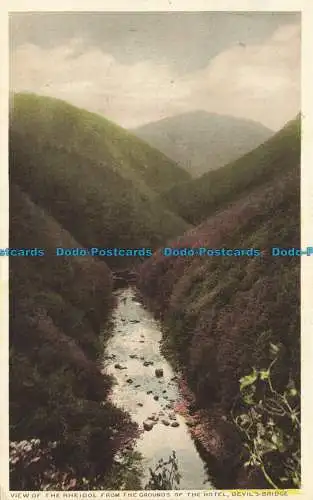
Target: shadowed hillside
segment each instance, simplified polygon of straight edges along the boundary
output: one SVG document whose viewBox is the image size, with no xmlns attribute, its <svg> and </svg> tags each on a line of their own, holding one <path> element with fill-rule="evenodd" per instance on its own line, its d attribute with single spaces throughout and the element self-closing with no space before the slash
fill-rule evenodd
<svg viewBox="0 0 313 500">
<path fill-rule="evenodd" d="M 250 120 L 220 115 L 203 111 L 195 111 L 164 119 L 131 130 L 136 135 L 161 151 L 185 168 L 192 176 L 197 177 L 209 171 L 214 170 L 240 157 L 269 138 L 274 133 L 262 125 Z"/>
<path fill-rule="evenodd" d="M 188 174 L 163 155 L 108 121 L 96 115 L 76 108 L 59 100 L 27 94 L 18 94 L 13 99 L 11 106 L 10 133 L 10 180 L 19 184 L 24 191 L 30 195 L 34 202 L 46 210 L 85 247 L 128 247 L 156 246 L 173 235 L 181 234 L 188 227 L 184 221 L 164 208 L 160 201 L 155 200 L 156 193 L 180 181 L 188 178 Z"/>
<path fill-rule="evenodd" d="M 11 475 L 11 489 L 39 490 L 48 485 L 55 489 L 78 489 L 86 487 L 82 482 L 83 477 L 92 484 L 103 481 L 113 466 L 114 456 L 126 440 L 134 438 L 137 428 L 130 420 L 129 416 L 106 401 L 111 387 L 111 379 L 106 375 L 101 374 L 97 361 L 101 348 L 99 336 L 100 324 L 106 321 L 112 303 L 111 292 L 112 285 L 111 274 L 105 263 L 96 261 L 90 257 L 76 258 L 55 257 L 53 250 L 56 246 L 81 247 L 70 234 L 30 199 L 18 186 L 11 184 L 10 193 L 10 248 L 46 248 L 46 255 L 41 257 L 10 257 L 10 441 L 31 447 L 30 441 L 35 438 L 40 440 L 40 445 L 34 445 L 33 462 L 27 463 L 21 445 L 17 444 L 15 450 L 16 456 L 14 470 Z"/>
<path fill-rule="evenodd" d="M 259 147 L 237 160 L 213 172 L 209 172 L 198 179 L 192 180 L 173 187 L 161 195 L 161 200 L 166 203 L 168 207 L 190 222 L 196 224 L 220 209 L 225 207 L 231 202 L 241 197 L 255 188 L 267 182 L 271 182 L 276 177 L 299 161 L 300 149 L 300 120 L 297 118 L 289 123 L 280 131 Z"/>
<path fill-rule="evenodd" d="M 293 469 L 298 471 L 299 429 L 291 430 L 296 420 L 287 411 L 279 413 L 278 405 L 287 397 L 292 399 L 291 407 L 299 401 L 300 366 L 300 257 L 273 257 L 270 253 L 271 246 L 300 248 L 300 211 L 299 122 L 294 121 L 266 145 L 223 170 L 223 187 L 218 192 L 218 184 L 212 184 L 218 194 L 207 198 L 211 201 L 204 209 L 205 213 L 227 204 L 227 200 L 237 200 L 167 246 L 197 248 L 259 249 L 264 253 L 255 257 L 204 256 L 200 257 L 167 257 L 158 252 L 141 267 L 139 285 L 150 306 L 164 321 L 164 351 L 181 370 L 194 396 L 193 410 L 202 423 L 194 432 L 208 456 L 216 459 L 231 486 L 235 484 L 245 487 L 267 487 L 271 485 L 260 472 L 263 465 L 278 487 L 299 487 L 298 476 L 287 473 L 286 459 L 291 460 Z M 250 415 L 248 408 L 252 405 L 256 415 L 262 414 L 262 435 L 257 427 L 260 459 L 242 471 L 239 466 L 252 458 L 240 442 L 238 430 L 233 420 L 233 411 L 238 402 L 241 414 Z M 267 401 L 266 382 L 270 372 L 275 389 L 276 410 L 265 408 L 262 401 Z M 271 436 L 272 424 L 279 432 L 269 448 L 267 433 Z M 241 399 L 245 385 L 255 391 Z M 248 447 L 255 446 L 255 441 L 246 441 Z M 247 440 L 247 435 L 243 433 L 243 441 Z"/>
</svg>

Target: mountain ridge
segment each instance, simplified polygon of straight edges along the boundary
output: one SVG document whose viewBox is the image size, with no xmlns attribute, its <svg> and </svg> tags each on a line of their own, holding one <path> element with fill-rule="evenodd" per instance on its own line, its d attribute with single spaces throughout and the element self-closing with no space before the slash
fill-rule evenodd
<svg viewBox="0 0 313 500">
<path fill-rule="evenodd" d="M 160 195 L 161 200 L 172 210 L 191 223 L 197 224 L 216 211 L 221 209 L 244 194 L 244 193 L 265 182 L 269 181 L 281 173 L 296 161 L 300 153 L 300 130 L 301 124 L 300 115 L 289 121 L 285 126 L 266 141 L 252 151 L 247 153 L 240 158 L 216 170 L 204 174 L 200 177 L 180 184 L 171 188 Z"/>
<path fill-rule="evenodd" d="M 161 151 L 185 168 L 192 176 L 196 177 L 208 171 L 216 169 L 252 150 L 271 136 L 274 132 L 258 122 L 244 118 L 240 118 L 216 113 L 210 113 L 203 110 L 195 110 L 159 120 L 130 130 L 136 135 Z"/>
<path fill-rule="evenodd" d="M 85 247 L 98 247 L 156 246 L 175 234 L 183 232 L 189 225 L 170 210 L 156 197 L 166 186 L 175 185 L 190 177 L 179 166 L 146 144 L 99 116 L 80 109 L 56 99 L 27 94 L 16 94 L 11 104 L 10 129 L 10 180 L 20 185 L 33 201 L 47 211 Z M 76 224 L 79 216 L 81 224 Z"/>
</svg>

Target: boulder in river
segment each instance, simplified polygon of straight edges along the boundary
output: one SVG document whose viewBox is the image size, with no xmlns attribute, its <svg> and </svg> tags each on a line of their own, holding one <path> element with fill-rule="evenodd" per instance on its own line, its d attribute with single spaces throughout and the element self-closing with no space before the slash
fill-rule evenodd
<svg viewBox="0 0 313 500">
<path fill-rule="evenodd" d="M 171 421 L 171 427 L 179 427 L 179 423 L 177 421 L 173 421 L 172 423 Z"/>
<path fill-rule="evenodd" d="M 140 321 L 141 320 L 132 319 L 134 320 L 129 320 L 130 323 L 139 323 Z"/>
<path fill-rule="evenodd" d="M 116 369 L 123 370 L 127 368 L 125 367 L 124 367 L 120 364 L 118 363 L 114 365 L 114 368 Z"/>
<path fill-rule="evenodd" d="M 159 396 L 158 395 L 154 395 L 154 400 L 157 401 L 159 400 Z"/>
<path fill-rule="evenodd" d="M 134 381 L 130 378 L 126 380 L 127 383 L 132 384 L 133 382 Z"/>
<path fill-rule="evenodd" d="M 163 377 L 164 373 L 163 369 L 161 368 L 157 368 L 155 371 L 156 378 L 157 377 Z"/>
<path fill-rule="evenodd" d="M 136 359 L 137 357 L 137 355 L 135 354 L 131 354 L 128 356 L 132 359 Z"/>
<path fill-rule="evenodd" d="M 151 422 L 145 421 L 144 420 L 143 425 L 144 430 L 148 431 L 152 430 L 153 426 L 153 423 Z"/>
<path fill-rule="evenodd" d="M 164 419 L 163 419 L 160 421 L 164 424 L 162 425 L 169 426 L 170 425 L 168 420 Z"/>
<path fill-rule="evenodd" d="M 137 406 L 142 407 L 143 407 L 143 403 L 139 402 L 138 401 Z"/>
<path fill-rule="evenodd" d="M 150 390 L 148 392 L 147 390 L 147 395 L 153 394 L 151 393 L 154 391 Z"/>
</svg>

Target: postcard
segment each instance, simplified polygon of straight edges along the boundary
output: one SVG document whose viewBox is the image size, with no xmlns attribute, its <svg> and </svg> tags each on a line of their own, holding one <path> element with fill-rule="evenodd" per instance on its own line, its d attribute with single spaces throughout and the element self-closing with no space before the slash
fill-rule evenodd
<svg viewBox="0 0 313 500">
<path fill-rule="evenodd" d="M 312 2 L 206 2 L 202 1 L 66 2 L 61 3 L 30 1 L 9 2 L 2 10 L 2 189 L 1 193 L 2 375 L 1 493 L 4 499 L 174 498 L 310 496 L 309 462 L 312 407 L 309 358 L 312 351 L 311 281 L 313 273 L 311 141 L 312 109 L 309 56 L 312 39 Z"/>
</svg>

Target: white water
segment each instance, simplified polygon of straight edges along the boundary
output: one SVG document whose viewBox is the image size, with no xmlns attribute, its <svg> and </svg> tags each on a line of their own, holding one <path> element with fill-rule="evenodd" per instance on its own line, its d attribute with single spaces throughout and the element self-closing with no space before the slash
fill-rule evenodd
<svg viewBox="0 0 313 500">
<path fill-rule="evenodd" d="M 113 315 L 114 327 L 113 334 L 107 344 L 104 365 L 105 371 L 115 377 L 117 383 L 113 387 L 112 402 L 117 406 L 129 412 L 133 420 L 143 427 L 143 422 L 154 414 L 159 419 L 150 431 L 144 431 L 137 442 L 137 450 L 144 456 L 144 467 L 147 478 L 149 467 L 153 468 L 160 458 L 167 460 L 174 449 L 178 459 L 179 471 L 182 475 L 180 489 L 207 489 L 212 488 L 205 470 L 204 464 L 198 453 L 183 417 L 175 413 L 174 404 L 181 399 L 172 368 L 160 352 L 159 343 L 161 339 L 160 325 L 136 298 L 135 290 L 130 287 L 117 292 L 118 303 Z M 167 426 L 162 423 L 162 419 L 166 419 L 171 424 L 174 420 L 179 423 L 178 427 Z M 155 374 L 155 368 L 163 368 L 164 377 L 157 378 Z M 152 361 L 154 365 L 144 366 L 144 361 Z M 116 368 L 117 363 L 126 369 Z M 158 400 L 154 400 L 154 396 L 158 396 Z M 127 382 L 131 378 L 132 383 Z M 152 391 L 151 395 L 146 393 Z"/>
</svg>

